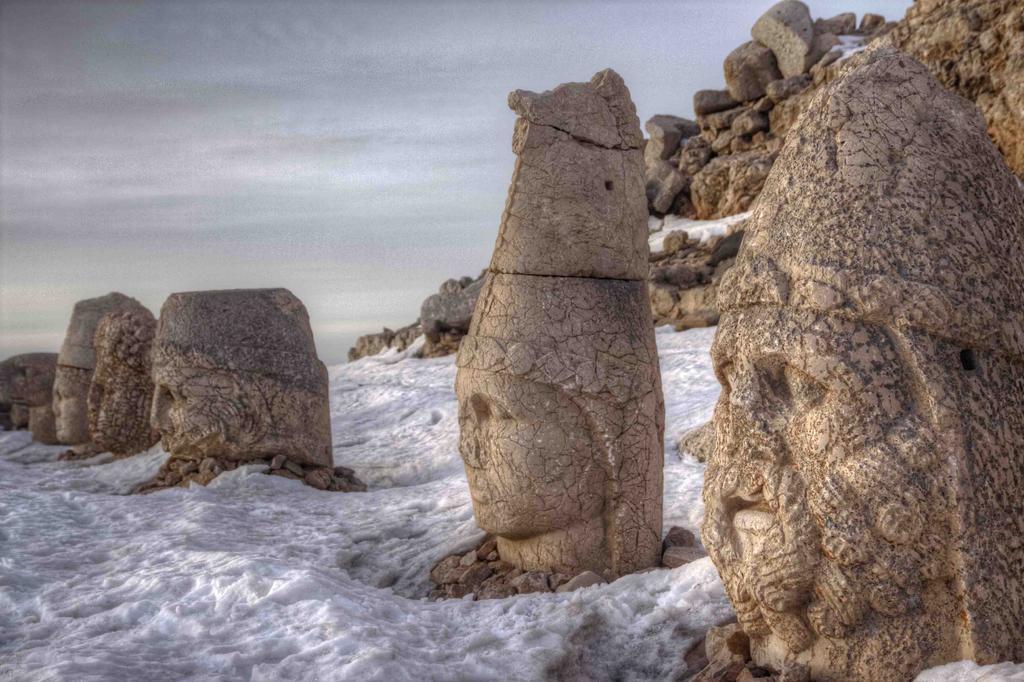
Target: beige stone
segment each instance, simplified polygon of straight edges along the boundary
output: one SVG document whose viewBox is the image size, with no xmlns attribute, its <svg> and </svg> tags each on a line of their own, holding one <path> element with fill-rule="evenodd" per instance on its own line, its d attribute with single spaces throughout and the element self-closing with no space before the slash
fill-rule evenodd
<svg viewBox="0 0 1024 682">
<path fill-rule="evenodd" d="M 460 443 L 478 525 L 496 537 L 500 558 L 522 570 L 575 574 L 589 570 L 610 578 L 655 565 L 660 555 L 664 407 L 645 279 L 647 275 L 646 217 L 630 208 L 644 203 L 643 185 L 627 181 L 601 205 L 609 215 L 629 216 L 611 241 L 606 222 L 579 221 L 580 212 L 590 212 L 591 180 L 605 177 L 602 169 L 574 169 L 565 164 L 592 144 L 522 117 L 517 124 L 517 140 L 525 125 L 536 144 L 515 146 L 519 154 L 508 206 L 550 204 L 545 213 L 506 211 L 491 267 L 457 360 L 456 393 L 459 401 Z M 539 97 L 547 121 L 600 120 L 593 112 L 603 98 L 615 103 L 612 111 L 633 112 L 627 89 L 615 72 L 604 71 L 586 84 L 569 84 Z M 631 174 L 639 165 L 639 150 L 625 145 L 598 149 L 603 166 Z M 590 130 L 591 140 L 636 139 L 640 127 L 632 113 L 632 128 L 622 129 L 619 117 L 604 117 L 606 130 Z M 568 225 L 579 232 L 556 254 L 541 253 L 535 245 L 554 245 Z M 594 244 L 617 244 L 595 257 Z M 535 180 L 523 181 L 526 166 L 534 166 Z M 517 108 L 516 94 L 510 99 L 521 115 L 530 116 L 530 108 Z M 599 99 L 586 94 L 588 87 L 604 93 Z M 577 93 L 573 98 L 554 95 L 560 92 Z"/>
<path fill-rule="evenodd" d="M 332 460 L 327 371 L 317 355 L 306 309 L 298 298 L 285 289 L 263 289 L 190 292 L 171 294 L 162 307 L 153 348 L 153 374 L 155 389 L 151 420 L 160 433 L 163 446 L 176 459 L 202 460 L 207 457 L 243 461 L 282 455 L 298 464 L 331 467 Z"/>
<path fill-rule="evenodd" d="M 62 444 L 86 446 L 90 441 L 87 401 L 92 374 L 95 366 L 94 334 L 101 318 L 109 312 L 131 312 L 145 309 L 136 299 L 115 292 L 104 296 L 80 301 L 75 304 L 64 340 L 57 361 L 53 400 L 57 437 Z"/>
<path fill-rule="evenodd" d="M 783 0 L 774 5 L 761 16 L 750 30 L 754 40 L 770 49 L 774 54 L 782 77 L 792 77 L 806 72 L 816 59 L 813 59 L 814 30 L 809 10 L 806 5 L 798 0 Z"/>
<path fill-rule="evenodd" d="M 691 197 L 699 219 L 713 219 L 741 213 L 749 209 L 759 194 L 775 159 L 774 154 L 758 150 L 712 158 L 694 177 L 691 184 Z"/>
<path fill-rule="evenodd" d="M 924 668 L 965 657 L 984 663 L 1024 658 L 1024 544 L 1020 541 L 1024 518 L 1020 495 L 1024 476 L 1024 235 L 1024 194 L 988 139 L 975 107 L 941 87 L 920 63 L 892 49 L 870 50 L 852 58 L 839 79 L 819 91 L 785 144 L 750 220 L 736 264 L 725 276 L 718 299 L 722 315 L 711 355 L 723 388 L 715 413 L 716 445 L 705 474 L 703 538 L 751 644 L 755 664 L 782 671 L 784 679 L 897 681 L 911 679 Z"/>
<path fill-rule="evenodd" d="M 92 376 L 88 400 L 89 429 L 91 438 L 97 447 L 121 458 L 147 450 L 159 440 L 159 433 L 149 424 L 154 387 L 151 375 L 151 349 L 157 321 L 147 309 L 132 312 L 109 313 L 100 319 L 94 338 L 96 365 Z"/>
<path fill-rule="evenodd" d="M 490 271 L 513 274 L 641 279 L 647 272 L 647 232 L 640 233 L 632 227 L 647 220 L 640 129 L 634 106 L 621 77 L 612 70 L 598 72 L 589 83 L 570 83 L 541 94 L 518 90 L 509 95 L 509 105 L 518 115 L 512 144 L 517 160 L 491 265 Z"/>
<path fill-rule="evenodd" d="M 742 102 L 753 100 L 764 96 L 766 84 L 781 78 L 774 55 L 770 49 L 756 42 L 750 41 L 734 49 L 726 58 L 723 65 L 724 77 L 728 91 L 735 100 Z"/>
</svg>

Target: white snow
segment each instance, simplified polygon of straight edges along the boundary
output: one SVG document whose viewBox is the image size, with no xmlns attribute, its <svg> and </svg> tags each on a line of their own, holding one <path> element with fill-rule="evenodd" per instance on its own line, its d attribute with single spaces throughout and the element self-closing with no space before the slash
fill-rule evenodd
<svg viewBox="0 0 1024 682">
<path fill-rule="evenodd" d="M 868 45 L 864 36 L 854 35 L 838 35 L 839 45 L 832 49 L 837 49 L 842 53 L 837 61 L 842 61 L 866 49 Z"/>
<path fill-rule="evenodd" d="M 493 601 L 427 601 L 428 570 L 443 555 L 469 548 L 483 536 L 475 526 L 458 452 L 453 357 L 419 361 L 392 351 L 331 369 L 331 395 L 336 463 L 352 466 L 371 489 L 366 494 L 322 492 L 249 466 L 222 475 L 205 488 L 172 489 L 141 496 L 126 495 L 132 486 L 151 477 L 168 455 L 159 449 L 119 462 L 104 454 L 80 464 L 55 461 L 62 448 L 31 443 L 27 431 L 0 433 L 0 680 L 409 680 L 670 679 L 683 670 L 680 659 L 709 626 L 731 619 L 732 612 L 714 567 L 707 557 L 674 570 L 657 570 L 568 594 L 527 595 Z M 715 329 L 675 332 L 665 327 L 656 332 L 666 399 L 665 524 L 699 530 L 703 466 L 674 450 L 680 433 L 709 419 L 718 391 L 707 354 Z M 958 663 L 921 674 L 921 681 L 1024 680 L 1023 666 Z"/>
<path fill-rule="evenodd" d="M 694 220 L 675 215 L 669 215 L 661 219 L 650 217 L 649 222 L 649 244 L 651 253 L 663 250 L 664 238 L 671 232 L 677 230 L 685 230 L 690 238 L 697 240 L 703 243 L 712 237 L 725 235 L 729 227 L 746 219 L 750 216 L 750 211 L 715 220 Z"/>
<path fill-rule="evenodd" d="M 0 678 L 40 680 L 175 679 L 334 680 L 541 679 L 554 675 L 607 679 L 663 679 L 682 669 L 680 658 L 708 627 L 733 615 L 715 570 L 707 558 L 673 570 L 657 570 L 568 594 L 528 595 L 493 601 L 426 601 L 429 568 L 442 556 L 479 541 L 458 451 L 453 358 L 419 360 L 391 351 L 331 369 L 331 395 L 336 463 L 351 466 L 372 488 L 365 494 L 324 492 L 247 467 L 223 475 L 210 484 L 131 497 L 124 493 L 153 474 L 167 456 L 158 449 L 120 462 L 103 455 L 83 463 L 56 462 L 61 448 L 30 443 L 27 432 L 0 433 Z M 702 465 L 675 453 L 679 433 L 708 419 L 718 392 L 707 353 L 714 329 L 679 332 L 658 331 L 667 406 L 665 524 L 699 529 Z"/>
<path fill-rule="evenodd" d="M 916 678 L 917 682 L 1024 682 L 1024 664 L 1004 663 L 982 666 L 970 661 L 961 661 L 933 668 L 923 672 Z"/>
</svg>

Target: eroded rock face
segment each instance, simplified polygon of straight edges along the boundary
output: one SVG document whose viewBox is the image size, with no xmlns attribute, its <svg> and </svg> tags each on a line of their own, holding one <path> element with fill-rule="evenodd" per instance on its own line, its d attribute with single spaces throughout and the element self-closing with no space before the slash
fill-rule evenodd
<svg viewBox="0 0 1024 682">
<path fill-rule="evenodd" d="M 1024 5 L 1018 0 L 961 0 L 957 2 L 944 2 L 936 0 L 918 0 L 908 10 L 906 16 L 886 39 L 923 62 L 942 84 L 976 103 L 986 120 L 989 134 L 1006 159 L 1006 164 L 1024 180 Z"/>
<path fill-rule="evenodd" d="M 286 289 L 263 289 L 173 293 L 163 305 L 153 346 L 153 375 L 155 386 L 151 420 L 171 458 L 202 460 L 206 458 L 246 461 L 281 455 L 299 464 L 331 468 L 332 462 L 327 370 L 317 356 L 305 306 Z"/>
<path fill-rule="evenodd" d="M 879 49 L 855 56 L 845 74 L 818 93 L 784 146 L 749 222 L 742 249 L 718 296 L 722 315 L 712 354 L 723 389 L 715 414 L 715 442 L 705 477 L 703 538 L 750 642 L 754 663 L 777 670 L 801 668 L 812 680 L 907 680 L 924 668 L 966 656 L 983 663 L 1024 658 L 1022 511 L 1019 492 L 1024 484 L 1024 260 L 1024 194 L 990 142 L 974 106 L 942 88 L 921 64 L 893 49 Z"/>
<path fill-rule="evenodd" d="M 157 322 L 148 310 L 122 313 L 108 313 L 99 322 L 94 339 L 96 366 L 92 377 L 88 399 L 88 411 L 90 435 L 96 446 L 119 457 L 125 457 L 147 450 L 159 440 L 159 435 L 149 422 L 154 388 L 151 376 L 151 348 Z"/>
<path fill-rule="evenodd" d="M 646 297 L 647 233 L 639 125 L 626 86 L 615 72 L 606 69 L 587 83 L 568 84 L 542 94 L 515 92 L 509 102 L 519 116 L 513 143 L 518 159 L 496 247 L 470 329 L 459 350 L 456 392 L 459 400 L 460 444 L 479 526 L 496 535 L 500 558 L 524 571 L 558 572 L 571 576 L 589 569 L 610 578 L 656 564 L 660 555 L 663 433 L 664 411 L 650 308 Z"/>
<path fill-rule="evenodd" d="M 148 311 L 136 300 L 115 291 L 104 296 L 77 302 L 74 307 L 68 329 L 58 357 L 54 384 L 53 405 L 57 438 L 62 444 L 86 446 L 90 441 L 87 403 L 92 374 L 95 367 L 94 335 L 100 320 L 105 314 L 112 312 Z"/>
<path fill-rule="evenodd" d="M 47 444 L 57 443 L 52 405 L 53 387 L 56 369 L 57 353 L 29 353 L 10 357 L 0 365 L 0 402 L 16 406 L 14 423 L 21 428 L 28 427 L 32 432 L 34 440 Z"/>
</svg>

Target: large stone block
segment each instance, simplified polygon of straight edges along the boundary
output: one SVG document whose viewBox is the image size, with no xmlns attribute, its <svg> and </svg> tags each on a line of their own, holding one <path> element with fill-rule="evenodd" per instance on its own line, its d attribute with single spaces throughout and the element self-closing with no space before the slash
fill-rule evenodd
<svg viewBox="0 0 1024 682">
<path fill-rule="evenodd" d="M 776 59 L 771 50 L 755 42 L 751 41 L 738 46 L 724 60 L 724 75 L 727 88 L 731 96 L 738 101 L 743 102 L 757 99 L 765 95 L 765 85 L 782 77 L 776 65 Z"/>
<path fill-rule="evenodd" d="M 246 289 L 174 293 L 163 304 L 153 347 L 153 378 L 156 387 L 152 411 L 152 425 L 159 430 L 164 448 L 176 459 L 202 460 L 207 457 L 241 461 L 281 456 L 295 463 L 324 467 L 332 467 L 327 370 L 317 356 L 307 312 L 301 301 L 285 289 Z"/>
<path fill-rule="evenodd" d="M 780 670 L 797 667 L 813 680 L 912 680 L 921 669 L 967 656 L 981 663 L 1024 659 L 1024 545 L 1020 540 L 1024 517 L 1019 494 L 1024 485 L 1024 214 L 1024 193 L 996 151 L 974 106 L 943 88 L 920 63 L 892 49 L 870 50 L 854 57 L 839 78 L 818 92 L 780 153 L 749 222 L 735 266 L 723 277 L 718 298 L 721 318 L 711 356 L 724 387 L 714 417 L 716 436 L 705 477 L 703 541 L 722 578 L 758 665 Z"/>
</svg>

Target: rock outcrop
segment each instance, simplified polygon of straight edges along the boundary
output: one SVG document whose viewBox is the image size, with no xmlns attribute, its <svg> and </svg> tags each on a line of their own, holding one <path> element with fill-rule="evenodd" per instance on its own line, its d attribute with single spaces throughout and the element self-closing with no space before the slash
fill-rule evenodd
<svg viewBox="0 0 1024 682">
<path fill-rule="evenodd" d="M 889 47 L 856 55 L 832 83 L 818 92 L 788 137 L 754 210 L 735 266 L 725 275 L 718 301 L 722 313 L 712 355 L 723 389 L 714 417 L 716 435 L 705 478 L 703 541 L 722 577 L 757 665 L 785 672 L 793 679 L 897 681 L 911 679 L 922 669 L 965 656 L 981 663 L 1024 659 L 1024 545 L 1019 540 L 1024 517 L 1019 495 L 1024 480 L 1024 234 L 1024 193 L 985 134 L 985 124 L 974 105 L 943 88 L 919 62 Z"/>
<path fill-rule="evenodd" d="M 639 123 L 625 84 L 615 71 L 605 70 L 586 83 L 570 83 L 541 94 L 515 90 L 508 103 L 518 115 L 512 144 L 517 161 L 497 243 L 469 331 L 458 350 L 456 392 L 459 402 L 460 442 L 478 525 L 496 536 L 499 558 L 521 570 L 575 575 L 588 569 L 609 579 L 657 564 L 660 553 L 664 407 L 646 283 L 648 271 L 647 220 Z"/>
<path fill-rule="evenodd" d="M 75 304 L 67 332 L 58 357 L 54 384 L 53 405 L 57 437 L 60 443 L 74 446 L 66 453 L 65 458 L 88 456 L 99 452 L 89 435 L 88 398 L 92 377 L 96 362 L 94 343 L 94 336 L 100 320 L 104 315 L 114 312 L 129 312 L 148 313 L 144 306 L 135 299 L 116 292 L 104 296 L 80 301 Z"/>
<path fill-rule="evenodd" d="M 90 438 L 97 447 L 118 457 L 127 457 L 147 450 L 159 440 L 159 433 L 151 426 L 150 417 L 154 388 L 151 372 L 151 349 L 157 322 L 149 311 L 144 309 L 122 313 L 109 313 L 99 320 L 94 339 L 96 363 L 87 400 Z"/>
<path fill-rule="evenodd" d="M 154 485 L 181 485 L 188 481 L 187 475 L 208 473 L 227 462 L 240 463 L 279 460 L 279 470 L 287 463 L 294 465 L 293 476 L 304 479 L 312 472 L 330 489 L 334 482 L 326 368 L 317 356 L 306 307 L 286 289 L 261 289 L 190 292 L 171 294 L 162 307 L 152 352 L 155 389 L 151 423 L 159 430 L 163 447 L 173 455 L 158 475 Z"/>
<path fill-rule="evenodd" d="M 46 444 L 57 444 L 55 421 L 53 409 L 53 387 L 56 371 L 57 353 L 29 353 L 10 357 L 0 364 L 0 404 L 8 405 L 8 412 L 14 412 L 10 427 L 31 429 L 33 440 Z"/>
<path fill-rule="evenodd" d="M 483 286 L 483 274 L 475 280 L 469 277 L 448 280 L 442 284 L 437 294 L 428 297 L 421 306 L 420 327 L 425 337 L 424 347 L 420 351 L 420 357 L 436 357 L 453 353 L 457 350 L 461 339 L 468 331 L 477 299 Z"/>
<path fill-rule="evenodd" d="M 955 3 L 936 0 L 917 0 L 886 40 L 920 60 L 943 85 L 975 103 L 986 119 L 988 134 L 1002 153 L 1008 166 L 1019 178 L 1024 179 L 1024 4 L 1017 0 L 961 0 Z"/>
</svg>

